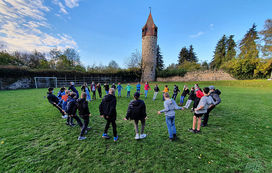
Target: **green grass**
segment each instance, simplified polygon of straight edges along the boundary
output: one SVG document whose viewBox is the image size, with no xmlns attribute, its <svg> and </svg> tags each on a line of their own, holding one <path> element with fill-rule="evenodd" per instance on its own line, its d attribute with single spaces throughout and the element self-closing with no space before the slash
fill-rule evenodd
<svg viewBox="0 0 272 173">
<path fill-rule="evenodd" d="M 192 134 L 186 130 L 192 126 L 192 113 L 188 110 L 176 112 L 176 126 L 179 140 L 175 142 L 169 142 L 164 115 L 157 115 L 157 111 L 163 108 L 162 95 L 158 94 L 158 100 L 153 102 L 151 98 L 154 93 L 150 91 L 146 100 L 148 119 L 146 125 L 147 138 L 139 141 L 134 141 L 134 130 L 132 122 L 122 120 L 125 115 L 130 99 L 124 97 L 117 100 L 117 128 L 120 139 L 114 144 L 113 139 L 105 140 L 101 138 L 106 120 L 99 117 L 98 106 L 101 100 L 92 101 L 89 105 L 92 115 L 90 119 L 92 130 L 88 133 L 86 141 L 77 141 L 80 131 L 79 127 L 70 128 L 66 126 L 58 111 L 44 98 L 47 89 L 34 89 L 10 91 L 0 91 L 0 143 L 0 172 L 272 172 L 272 131 L 271 108 L 272 88 L 271 81 L 255 80 L 253 81 L 235 81 L 197 82 L 203 87 L 213 84 L 222 91 L 222 102 L 211 114 L 208 127 L 202 129 L 202 134 Z M 174 83 L 167 83 L 172 91 Z M 164 83 L 159 83 L 162 91 Z M 108 132 L 112 136 L 112 127 Z M 181 88 L 184 83 L 177 83 Z M 192 86 L 193 82 L 185 83 Z"/>
</svg>

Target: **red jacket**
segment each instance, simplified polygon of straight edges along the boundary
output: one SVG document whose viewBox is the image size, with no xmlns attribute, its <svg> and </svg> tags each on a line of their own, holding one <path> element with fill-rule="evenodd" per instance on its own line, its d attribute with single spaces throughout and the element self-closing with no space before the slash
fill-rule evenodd
<svg viewBox="0 0 272 173">
<path fill-rule="evenodd" d="M 201 90 L 197 90 L 196 93 L 196 97 L 201 98 L 204 96 L 203 92 Z"/>
</svg>

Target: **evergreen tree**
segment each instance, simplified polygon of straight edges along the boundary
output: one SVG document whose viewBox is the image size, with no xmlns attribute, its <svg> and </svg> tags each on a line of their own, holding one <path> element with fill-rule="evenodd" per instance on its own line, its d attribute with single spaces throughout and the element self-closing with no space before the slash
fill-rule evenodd
<svg viewBox="0 0 272 173">
<path fill-rule="evenodd" d="M 226 60 L 226 62 L 236 57 L 236 52 L 235 47 L 236 49 L 236 44 L 234 40 L 233 39 L 234 35 L 230 35 L 227 41 L 226 42 L 226 50 L 227 48 L 226 53 L 225 62 Z"/>
<path fill-rule="evenodd" d="M 212 61 L 210 65 L 211 68 L 214 69 L 219 69 L 223 62 L 224 62 L 226 54 L 226 45 L 227 39 L 225 35 L 223 35 L 223 37 L 219 40 L 217 44 L 214 52 L 214 56 Z"/>
<path fill-rule="evenodd" d="M 186 47 L 183 47 L 180 52 L 179 54 L 178 61 L 179 66 L 180 65 L 186 61 L 187 61 L 189 56 L 189 52 Z"/>
<path fill-rule="evenodd" d="M 239 45 L 240 51 L 239 58 L 246 59 L 258 58 L 259 50 L 258 52 L 256 40 L 259 39 L 258 34 L 256 30 L 256 26 L 254 23 L 253 25 L 245 35 L 243 39 L 242 40 Z"/>
<path fill-rule="evenodd" d="M 157 49 L 157 54 L 156 58 L 157 62 L 156 63 L 156 70 L 157 72 L 163 70 L 164 69 L 164 65 L 163 56 L 161 54 L 160 48 L 158 44 Z"/>
<path fill-rule="evenodd" d="M 265 22 L 264 28 L 260 33 L 263 37 L 262 39 L 264 42 L 265 43 L 263 47 L 262 46 L 262 51 L 265 57 L 271 58 L 272 56 L 272 19 L 267 19 Z"/>
<path fill-rule="evenodd" d="M 188 56 L 186 60 L 190 62 L 197 62 L 197 58 L 192 45 L 190 45 L 188 53 Z"/>
</svg>

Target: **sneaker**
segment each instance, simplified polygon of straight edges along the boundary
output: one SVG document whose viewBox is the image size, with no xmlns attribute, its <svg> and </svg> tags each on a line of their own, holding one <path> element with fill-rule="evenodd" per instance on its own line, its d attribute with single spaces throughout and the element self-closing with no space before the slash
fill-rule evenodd
<svg viewBox="0 0 272 173">
<path fill-rule="evenodd" d="M 195 130 L 195 133 L 200 133 L 202 131 L 199 130 Z"/>
<path fill-rule="evenodd" d="M 118 136 L 116 137 L 114 137 L 114 141 L 115 143 L 118 139 Z"/>
<path fill-rule="evenodd" d="M 136 140 L 140 139 L 140 136 L 138 132 L 135 137 Z"/>
<path fill-rule="evenodd" d="M 102 138 L 109 139 L 111 137 L 109 136 L 108 136 L 105 132 L 102 136 Z"/>
<path fill-rule="evenodd" d="M 63 115 L 62 117 L 63 119 L 67 119 L 69 117 L 67 115 Z"/>
<path fill-rule="evenodd" d="M 82 140 L 86 139 L 86 137 L 80 136 L 79 135 L 78 140 Z"/>
<path fill-rule="evenodd" d="M 195 133 L 197 131 L 191 128 L 187 130 L 190 132 Z"/>
<path fill-rule="evenodd" d="M 142 139 L 146 138 L 147 135 L 145 134 L 141 134 L 140 137 L 140 139 Z"/>
<path fill-rule="evenodd" d="M 174 141 L 173 138 L 169 138 L 169 139 L 172 143 Z"/>
<path fill-rule="evenodd" d="M 70 126 L 70 123 L 68 122 L 64 123 L 69 126 Z"/>
</svg>

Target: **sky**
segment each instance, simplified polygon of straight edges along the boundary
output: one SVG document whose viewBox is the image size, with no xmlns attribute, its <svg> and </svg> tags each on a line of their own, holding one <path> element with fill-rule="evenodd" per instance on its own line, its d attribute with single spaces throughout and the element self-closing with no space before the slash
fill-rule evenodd
<svg viewBox="0 0 272 173">
<path fill-rule="evenodd" d="M 79 53 L 82 64 L 86 66 L 96 64 L 100 64 L 107 65 L 111 60 L 115 60 L 123 68 L 133 51 L 137 50 L 141 52 L 141 29 L 145 24 L 149 14 L 149 7 L 151 7 L 153 19 L 158 28 L 158 41 L 164 60 L 166 66 L 172 63 L 177 63 L 178 55 L 181 48 L 192 44 L 196 54 L 200 62 L 206 61 L 210 62 L 213 57 L 213 52 L 217 42 L 224 34 L 228 35 L 234 35 L 235 41 L 239 42 L 254 22 L 257 26 L 257 30 L 262 30 L 265 20 L 272 17 L 272 0 L 266 0 L 178 0 L 96 0 L 0 0 L 0 44 L 4 46 L 3 48 L 12 51 L 30 51 L 37 50 L 43 52 L 47 52 L 53 48 L 57 48 L 62 50 L 66 48 L 75 48 Z"/>
</svg>

